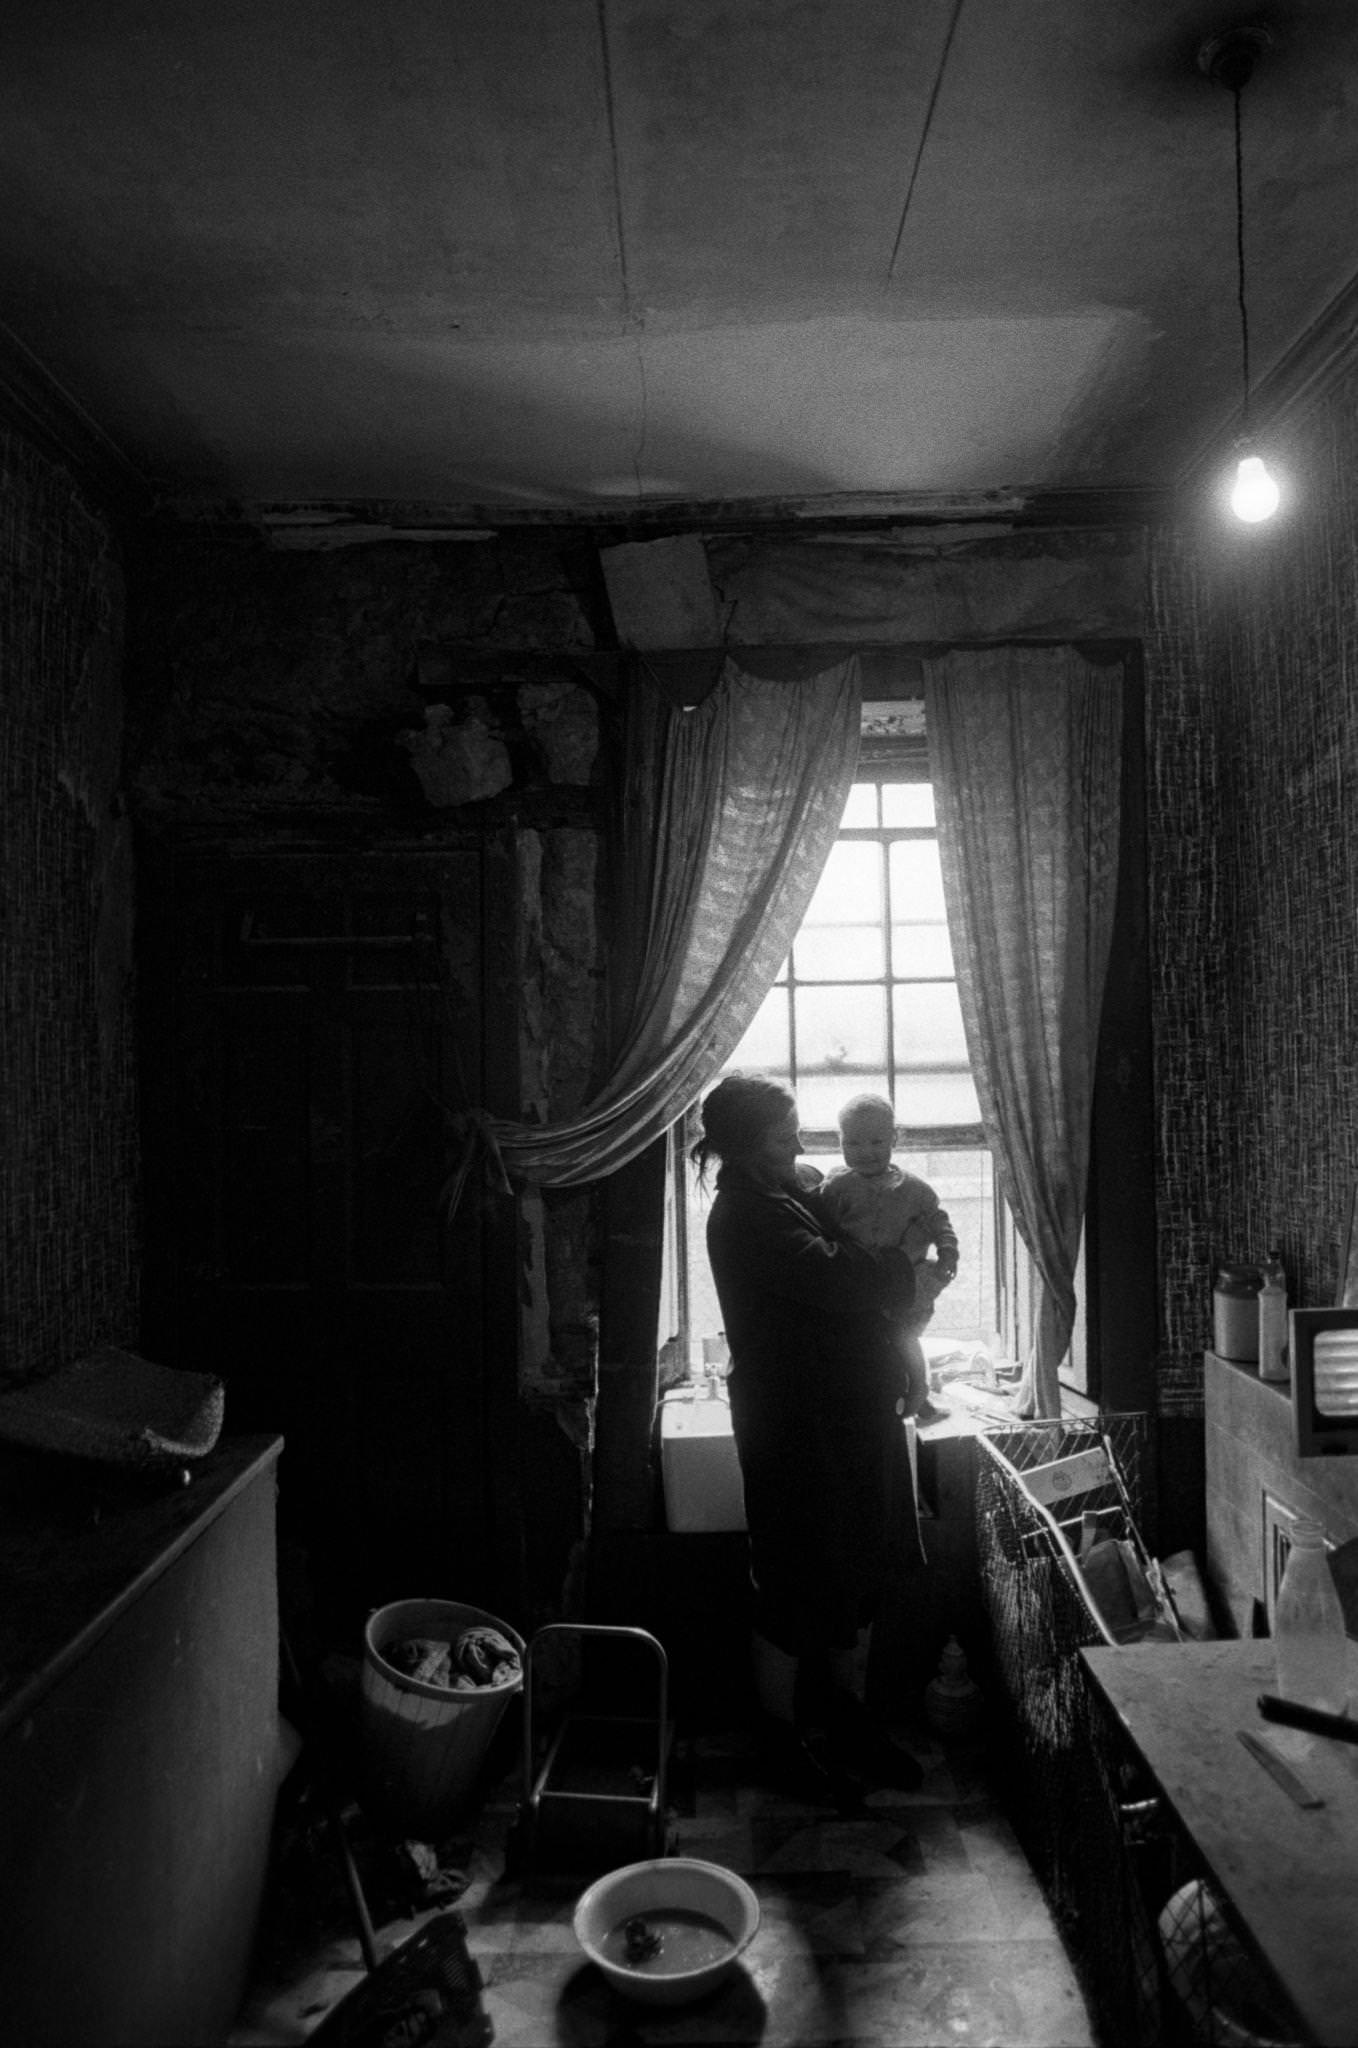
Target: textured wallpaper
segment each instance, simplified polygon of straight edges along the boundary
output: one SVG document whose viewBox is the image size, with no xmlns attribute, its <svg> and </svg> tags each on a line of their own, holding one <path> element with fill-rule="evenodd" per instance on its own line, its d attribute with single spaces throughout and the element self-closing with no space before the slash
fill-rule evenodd
<svg viewBox="0 0 1358 2048">
<path fill-rule="evenodd" d="M 1334 1299 L 1348 1210 L 1358 1171 L 1358 444 L 1358 366 L 1353 366 L 1279 435 L 1294 497 L 1272 528 L 1229 531 L 1220 519 L 1157 534 L 1152 548 L 1148 669 L 1149 822 L 1163 1346 L 1159 1375 L 1164 1413 L 1196 1414 L 1201 1408 L 1201 1351 L 1210 1341 L 1210 1292 L 1214 1265 L 1281 1245 L 1293 1305 L 1326 1305 Z"/>
<path fill-rule="evenodd" d="M 4 685 L 0 709 L 0 870 L 3 874 L 3 915 L 0 919 L 0 1235 L 0 1381 L 20 1380 L 70 1363 L 98 1342 L 127 1343 L 135 1338 L 137 1191 L 132 1029 L 132 855 L 120 790 L 122 726 L 119 675 L 123 629 L 123 576 L 107 527 L 66 474 L 18 439 L 0 433 L 0 632 Z"/>
</svg>

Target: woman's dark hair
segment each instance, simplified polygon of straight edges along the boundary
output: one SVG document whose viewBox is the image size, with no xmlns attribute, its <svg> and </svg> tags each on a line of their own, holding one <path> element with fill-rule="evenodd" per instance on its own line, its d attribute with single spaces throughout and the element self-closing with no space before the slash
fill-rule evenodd
<svg viewBox="0 0 1358 2048">
<path fill-rule="evenodd" d="M 725 1162 L 738 1160 L 757 1150 L 767 1132 L 796 1109 L 796 1099 L 788 1085 L 758 1073 L 731 1072 L 714 1086 L 701 1105 L 702 1134 L 689 1152 L 702 1180 L 713 1157 Z"/>
</svg>

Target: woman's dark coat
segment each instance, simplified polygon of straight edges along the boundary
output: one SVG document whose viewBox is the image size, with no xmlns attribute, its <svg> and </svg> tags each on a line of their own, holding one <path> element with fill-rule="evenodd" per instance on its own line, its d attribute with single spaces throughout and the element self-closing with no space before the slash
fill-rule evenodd
<svg viewBox="0 0 1358 2048">
<path fill-rule="evenodd" d="M 840 1237 L 812 1194 L 767 1189 L 730 1164 L 722 1168 L 707 1226 L 708 1251 L 731 1357 L 729 1385 L 733 1425 L 743 1477 L 758 1631 L 790 1653 L 850 1646 L 877 1606 L 889 1555 L 920 1556 L 903 1426 L 905 1376 L 886 1310 L 900 1314 L 913 1301 L 914 1273 L 904 1252 L 870 1250 Z"/>
</svg>

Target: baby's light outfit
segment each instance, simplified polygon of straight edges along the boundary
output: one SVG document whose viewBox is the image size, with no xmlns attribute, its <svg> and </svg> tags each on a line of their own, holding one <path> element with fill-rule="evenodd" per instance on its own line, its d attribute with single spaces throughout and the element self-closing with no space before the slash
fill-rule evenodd
<svg viewBox="0 0 1358 2048">
<path fill-rule="evenodd" d="M 880 1175 L 868 1176 L 846 1167 L 831 1171 L 820 1191 L 822 1201 L 849 1237 L 873 1248 L 892 1246 L 905 1249 L 915 1268 L 918 1293 L 914 1308 L 904 1322 L 904 1329 L 917 1335 L 931 1318 L 937 1293 L 928 1260 L 931 1249 L 955 1266 L 960 1251 L 957 1237 L 935 1191 L 927 1182 L 892 1163 Z"/>
</svg>

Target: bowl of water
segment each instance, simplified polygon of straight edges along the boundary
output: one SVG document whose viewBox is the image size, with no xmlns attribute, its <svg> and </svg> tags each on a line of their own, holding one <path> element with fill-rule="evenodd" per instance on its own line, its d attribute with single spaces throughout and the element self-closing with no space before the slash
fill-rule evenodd
<svg viewBox="0 0 1358 2048">
<path fill-rule="evenodd" d="M 574 1932 L 582 1950 L 617 1990 L 645 2003 L 676 2005 L 707 1995 L 730 1977 L 759 1928 L 760 1910 L 756 1895 L 744 1880 L 722 1866 L 694 1858 L 672 1857 L 635 1863 L 614 1870 L 597 1879 L 579 1898 L 574 1913 Z"/>
</svg>

